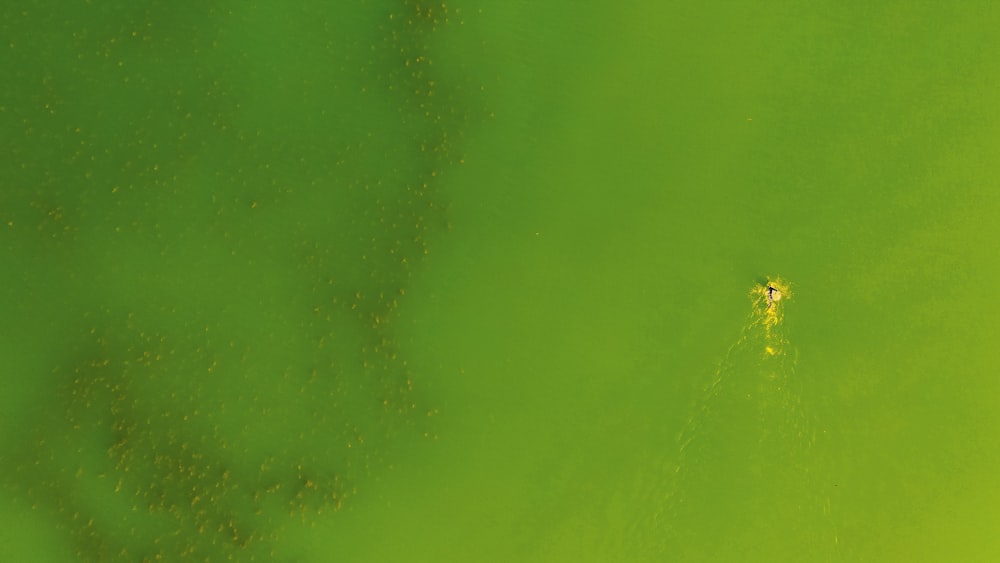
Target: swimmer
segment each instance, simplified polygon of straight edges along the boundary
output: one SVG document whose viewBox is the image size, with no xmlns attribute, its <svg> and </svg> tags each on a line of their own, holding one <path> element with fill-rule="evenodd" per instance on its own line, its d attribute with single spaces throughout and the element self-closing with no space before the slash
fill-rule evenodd
<svg viewBox="0 0 1000 563">
<path fill-rule="evenodd" d="M 769 283 L 766 288 L 767 300 L 767 307 L 771 308 L 775 302 L 780 300 L 782 296 L 781 291 Z"/>
</svg>

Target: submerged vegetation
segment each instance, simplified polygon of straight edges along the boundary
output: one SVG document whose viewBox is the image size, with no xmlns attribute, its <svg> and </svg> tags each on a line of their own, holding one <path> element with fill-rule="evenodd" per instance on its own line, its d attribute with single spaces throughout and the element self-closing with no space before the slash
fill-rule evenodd
<svg viewBox="0 0 1000 563">
<path fill-rule="evenodd" d="M 224 13 L 210 7 L 169 18 L 153 9 L 71 14 L 62 21 L 81 60 L 66 69 L 45 59 L 54 54 L 28 36 L 11 39 L 25 73 L 46 66 L 43 91 L 17 93 L 7 111 L 26 123 L 17 166 L 6 171 L 22 187 L 2 195 L 15 250 L 40 269 L 24 280 L 56 276 L 51 288 L 62 305 L 43 323 L 62 326 L 45 365 L 34 365 L 49 401 L 8 458 L 7 486 L 61 523 L 81 561 L 277 560 L 284 526 L 340 509 L 372 477 L 390 465 L 396 436 L 434 436 L 430 406 L 395 339 L 398 308 L 435 235 L 447 231 L 446 209 L 435 184 L 461 156 L 456 152 L 467 122 L 460 94 L 435 67 L 435 39 L 460 16 L 446 7 L 404 0 L 393 6 L 348 9 L 309 5 L 272 12 L 255 5 Z M 19 11 L 17 29 L 34 30 L 48 24 Z M 18 289 L 33 296 L 40 286 Z"/>
</svg>

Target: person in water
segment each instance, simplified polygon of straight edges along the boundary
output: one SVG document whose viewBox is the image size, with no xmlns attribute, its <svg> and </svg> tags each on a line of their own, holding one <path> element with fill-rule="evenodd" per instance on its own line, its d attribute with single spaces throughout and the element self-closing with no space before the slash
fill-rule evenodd
<svg viewBox="0 0 1000 563">
<path fill-rule="evenodd" d="M 769 308 L 773 306 L 774 302 L 780 300 L 782 295 L 780 290 L 769 283 L 766 288 L 767 302 L 767 307 Z"/>
</svg>

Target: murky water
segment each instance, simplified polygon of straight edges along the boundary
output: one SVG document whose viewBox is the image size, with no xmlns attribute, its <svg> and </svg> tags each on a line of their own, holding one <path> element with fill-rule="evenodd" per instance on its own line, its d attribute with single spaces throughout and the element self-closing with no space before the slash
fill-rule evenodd
<svg viewBox="0 0 1000 563">
<path fill-rule="evenodd" d="M 427 4 L 407 0 L 387 3 L 218 6 L 36 2 L 0 8 L 5 38 L 0 91 L 0 296 L 4 394 L 0 394 L 0 560 L 478 561 L 968 561 L 997 559 L 993 527 L 1000 469 L 994 343 L 1000 335 L 997 262 L 996 111 L 995 13 L 975 4 L 867 7 L 732 4 L 689 7 L 640 2 L 575 8 L 526 2 Z"/>
</svg>

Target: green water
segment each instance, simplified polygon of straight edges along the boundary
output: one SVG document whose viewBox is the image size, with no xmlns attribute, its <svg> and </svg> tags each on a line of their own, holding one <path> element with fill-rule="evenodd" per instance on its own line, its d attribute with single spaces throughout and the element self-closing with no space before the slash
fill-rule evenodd
<svg viewBox="0 0 1000 563">
<path fill-rule="evenodd" d="M 997 162 L 1000 135 L 998 15 L 988 3 L 891 3 L 862 7 L 761 3 L 568 5 L 384 2 L 225 5 L 38 1 L 0 8 L 0 152 L 0 351 L 0 560 L 20 561 L 995 561 L 1000 464 L 995 342 L 1000 333 Z M 778 277 L 790 284 L 775 323 L 755 286 Z"/>
</svg>

